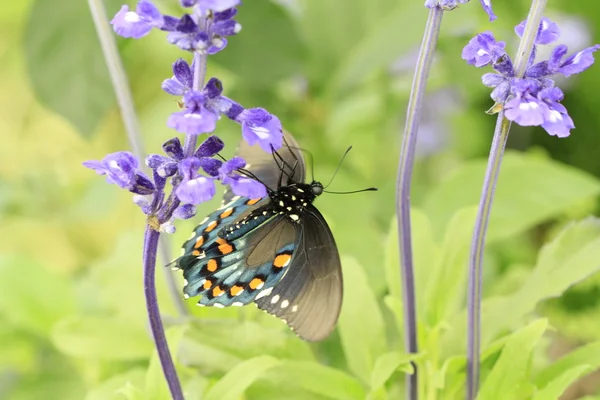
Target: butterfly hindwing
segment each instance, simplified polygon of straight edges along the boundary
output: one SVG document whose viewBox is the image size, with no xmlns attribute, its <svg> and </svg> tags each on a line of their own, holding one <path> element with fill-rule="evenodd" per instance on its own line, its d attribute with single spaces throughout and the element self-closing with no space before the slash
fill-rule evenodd
<svg viewBox="0 0 600 400">
<path fill-rule="evenodd" d="M 302 216 L 300 236 L 295 253 L 287 273 L 269 295 L 256 300 L 257 306 L 261 309 L 282 319 L 301 337 L 306 340 L 315 341 L 325 339 L 334 328 L 340 312 L 343 292 L 341 264 L 334 238 L 325 220 L 318 210 L 311 206 Z"/>
</svg>

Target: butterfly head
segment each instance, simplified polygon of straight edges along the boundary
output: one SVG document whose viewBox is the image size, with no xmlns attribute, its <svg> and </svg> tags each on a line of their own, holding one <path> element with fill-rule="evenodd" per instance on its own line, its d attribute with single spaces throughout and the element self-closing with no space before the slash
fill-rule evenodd
<svg viewBox="0 0 600 400">
<path fill-rule="evenodd" d="M 323 193 L 324 189 L 323 185 L 319 182 L 313 181 L 310 185 L 311 191 L 314 196 L 319 196 Z"/>
</svg>

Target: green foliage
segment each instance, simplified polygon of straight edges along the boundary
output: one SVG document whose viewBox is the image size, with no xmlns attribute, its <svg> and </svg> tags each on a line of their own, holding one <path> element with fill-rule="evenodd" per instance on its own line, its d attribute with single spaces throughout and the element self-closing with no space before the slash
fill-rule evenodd
<svg viewBox="0 0 600 400">
<path fill-rule="evenodd" d="M 411 58 L 421 39 L 426 13 L 420 1 L 374 0 L 299 0 L 294 2 L 255 0 L 240 7 L 241 34 L 230 39 L 227 50 L 211 58 L 207 75 L 222 78 L 227 95 L 248 106 L 262 106 L 278 114 L 286 127 L 314 157 L 316 178 L 327 183 L 347 146 L 354 146 L 330 188 L 345 191 L 376 185 L 380 191 L 349 196 L 323 195 L 317 203 L 331 225 L 343 259 L 345 299 L 337 329 L 327 340 L 313 345 L 299 340 L 282 322 L 251 307 L 223 309 L 197 308 L 188 300 L 189 317 L 178 316 L 167 291 L 162 268 L 157 268 L 158 293 L 169 342 L 187 399 L 389 400 L 403 398 L 405 374 L 419 368 L 421 399 L 464 399 L 466 327 L 465 297 L 469 247 L 494 121 L 482 112 L 492 105 L 488 90 L 480 84 L 480 73 L 466 67 L 459 53 L 473 33 L 491 28 L 475 0 L 445 15 L 435 63 L 428 84 L 427 111 L 420 126 L 437 124 L 431 135 L 436 150 L 419 152 L 413 182 L 412 238 L 417 294 L 420 353 L 404 354 L 402 296 L 394 202 L 397 153 L 414 63 Z M 140 265 L 143 216 L 133 211 L 130 196 L 115 190 L 81 167 L 81 162 L 126 147 L 110 83 L 86 3 L 34 0 L 0 4 L 0 20 L 6 34 L 0 37 L 1 130 L 0 213 L 0 398 L 11 400 L 59 399 L 168 400 L 168 393 L 147 326 Z M 578 127 L 569 139 L 548 138 L 540 129 L 514 127 L 496 192 L 485 252 L 481 399 L 556 399 L 582 377 L 600 368 L 600 260 L 600 221 L 596 216 L 600 188 L 597 146 L 599 70 L 596 66 L 564 87 L 566 104 Z M 153 153 L 175 132 L 164 129 L 165 118 L 176 109 L 173 99 L 160 91 L 160 82 L 171 75 L 170 64 L 183 54 L 165 44 L 163 33 L 154 32 L 142 41 L 118 40 L 134 94 L 147 148 Z M 512 0 L 494 3 L 500 17 L 494 26 L 505 33 L 524 18 L 529 3 Z M 548 12 L 592 20 L 600 11 L 598 2 L 556 2 Z M 230 155 L 239 139 L 239 127 L 225 123 L 218 128 Z M 197 221 L 180 221 L 171 248 L 175 251 Z M 547 344 L 577 347 L 556 359 Z M 435 105 L 441 92 L 451 92 L 452 104 Z M 175 15 L 177 2 L 161 1 L 159 7 Z M 122 2 L 104 1 L 110 17 Z M 199 215 L 209 213 L 216 202 L 199 206 Z M 594 387 L 585 399 L 598 399 L 599 387 Z"/>
</svg>

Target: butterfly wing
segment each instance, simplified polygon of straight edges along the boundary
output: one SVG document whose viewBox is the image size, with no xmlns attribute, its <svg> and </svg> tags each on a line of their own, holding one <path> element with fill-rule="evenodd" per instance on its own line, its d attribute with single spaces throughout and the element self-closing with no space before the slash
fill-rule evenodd
<svg viewBox="0 0 600 400">
<path fill-rule="evenodd" d="M 317 341 L 326 338 L 334 328 L 340 312 L 343 292 L 342 276 L 340 260 L 334 238 L 324 218 L 316 208 L 310 206 L 303 215 L 301 223 L 296 228 L 300 232 L 291 264 L 283 278 L 268 294 L 255 300 L 259 308 L 282 319 L 302 338 L 309 341 Z"/>
<path fill-rule="evenodd" d="M 246 198 L 240 198 L 227 207 L 210 215 L 207 221 L 197 227 L 193 236 L 184 245 L 184 254 L 174 262 L 178 269 L 182 269 L 185 280 L 184 292 L 186 297 L 201 296 L 199 305 L 220 307 L 245 305 L 255 300 L 255 298 L 277 284 L 285 274 L 296 247 L 296 232 L 294 227 L 285 216 L 273 212 L 268 198 L 253 204 L 247 204 L 253 201 Z M 222 234 L 225 226 L 239 226 L 233 235 L 227 237 Z"/>
<path fill-rule="evenodd" d="M 283 184 L 285 185 L 290 177 L 293 182 L 304 182 L 306 166 L 298 145 L 294 138 L 288 133 L 284 131 L 284 145 L 273 154 L 265 152 L 257 145 L 251 146 L 244 140 L 242 140 L 236 154 L 241 157 L 246 161 L 247 165 L 246 169 L 253 173 L 262 182 L 268 187 L 274 190 L 278 188 L 279 181 L 283 172 Z M 228 189 L 224 195 L 224 201 L 229 202 L 235 195 Z"/>
</svg>

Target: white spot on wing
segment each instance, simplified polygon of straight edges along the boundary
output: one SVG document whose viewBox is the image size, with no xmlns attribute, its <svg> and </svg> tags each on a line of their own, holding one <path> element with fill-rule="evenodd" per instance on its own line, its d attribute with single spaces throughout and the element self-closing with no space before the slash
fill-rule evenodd
<svg viewBox="0 0 600 400">
<path fill-rule="evenodd" d="M 294 214 L 292 214 L 289 216 L 293 221 L 297 221 L 299 219 L 298 215 Z"/>
<path fill-rule="evenodd" d="M 288 307 L 289 305 L 289 301 L 287 300 L 285 300 L 281 302 L 280 307 L 283 309 Z"/>
<path fill-rule="evenodd" d="M 271 300 L 271 304 L 274 304 L 278 302 L 280 298 L 280 296 L 279 295 L 275 295 Z"/>
<path fill-rule="evenodd" d="M 279 201 L 279 206 L 283 207 L 284 206 L 284 202 L 283 201 Z"/>
<path fill-rule="evenodd" d="M 224 308 L 224 305 L 219 303 L 215 303 L 214 306 L 214 307 L 219 308 Z"/>
<path fill-rule="evenodd" d="M 233 301 L 232 306 L 240 307 L 244 305 L 242 302 L 234 302 Z"/>
<path fill-rule="evenodd" d="M 255 300 L 257 300 L 261 298 L 269 295 L 272 293 L 273 287 L 266 289 L 262 291 L 256 296 Z"/>
<path fill-rule="evenodd" d="M 291 310 L 292 312 L 296 312 L 298 309 L 298 305 L 294 305 Z"/>
<path fill-rule="evenodd" d="M 286 209 L 289 211 L 293 210 L 292 209 L 292 207 L 287 207 Z"/>
</svg>

